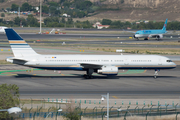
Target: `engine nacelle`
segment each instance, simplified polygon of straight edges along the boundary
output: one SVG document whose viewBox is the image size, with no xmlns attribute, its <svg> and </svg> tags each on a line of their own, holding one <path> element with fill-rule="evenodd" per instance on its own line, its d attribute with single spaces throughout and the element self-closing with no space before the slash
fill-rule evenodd
<svg viewBox="0 0 180 120">
<path fill-rule="evenodd" d="M 137 39 L 134 34 L 133 37 L 135 39 Z"/>
<path fill-rule="evenodd" d="M 102 68 L 97 70 L 98 75 L 99 74 L 106 75 L 117 75 L 118 73 L 118 67 L 112 66 L 103 66 Z"/>
<path fill-rule="evenodd" d="M 163 38 L 163 34 L 161 34 L 156 37 L 158 39 L 159 39 Z"/>
</svg>

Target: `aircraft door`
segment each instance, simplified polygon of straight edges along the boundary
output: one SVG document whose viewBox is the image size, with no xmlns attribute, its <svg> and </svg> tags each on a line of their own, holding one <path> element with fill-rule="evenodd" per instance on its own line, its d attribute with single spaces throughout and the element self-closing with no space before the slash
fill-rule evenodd
<svg viewBox="0 0 180 120">
<path fill-rule="evenodd" d="M 125 58 L 124 64 L 126 65 L 130 65 L 129 64 L 128 58 Z"/>
<path fill-rule="evenodd" d="M 161 59 L 159 59 L 158 64 L 158 65 L 162 65 L 162 63 Z"/>
<path fill-rule="evenodd" d="M 37 57 L 36 60 L 36 65 L 40 65 L 39 57 Z"/>
</svg>

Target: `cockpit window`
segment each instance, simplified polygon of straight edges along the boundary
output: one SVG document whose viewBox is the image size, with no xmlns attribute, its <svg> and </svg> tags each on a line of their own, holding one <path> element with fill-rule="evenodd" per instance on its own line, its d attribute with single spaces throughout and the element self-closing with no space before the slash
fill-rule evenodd
<svg viewBox="0 0 180 120">
<path fill-rule="evenodd" d="M 167 62 L 173 62 L 171 60 L 167 60 Z"/>
<path fill-rule="evenodd" d="M 140 33 L 136 33 L 134 34 L 138 34 Z"/>
</svg>

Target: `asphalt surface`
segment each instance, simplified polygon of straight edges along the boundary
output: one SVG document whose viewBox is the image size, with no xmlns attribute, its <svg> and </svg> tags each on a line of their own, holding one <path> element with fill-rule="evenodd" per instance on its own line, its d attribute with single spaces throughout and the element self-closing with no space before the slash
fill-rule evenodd
<svg viewBox="0 0 180 120">
<path fill-rule="evenodd" d="M 179 98 L 180 92 L 180 74 L 179 76 L 180 70 L 180 65 L 176 69 L 168 70 L 164 70 L 160 71 L 157 79 L 153 79 L 154 71 L 150 70 L 137 73 L 136 71 L 132 72 L 124 71 L 120 70 L 120 73 L 124 73 L 114 77 L 108 77 L 95 74 L 93 79 L 84 79 L 82 75 L 86 72 L 76 71 L 62 71 L 61 75 L 57 74 L 57 72 L 49 71 L 37 71 L 31 72 L 21 71 L 9 72 L 5 75 L 0 75 L 0 84 L 6 83 L 7 84 L 17 84 L 20 88 L 20 93 L 22 97 L 27 98 L 33 97 L 34 98 L 43 98 L 49 96 L 66 96 L 64 97 L 74 96 L 74 98 L 99 98 L 100 95 L 108 92 L 112 95 L 118 96 L 120 98 L 131 98 L 129 99 L 138 98 L 152 98 L 150 99 L 157 98 L 171 98 L 169 99 Z M 67 38 L 118 38 L 116 37 L 128 38 L 133 35 L 116 35 L 94 34 L 76 34 L 54 35 L 49 35 L 41 34 L 43 35 L 35 34 L 19 34 L 25 39 L 36 40 L 40 39 L 39 43 L 63 43 L 59 41 L 58 42 L 54 41 L 47 42 L 42 40 L 47 39 L 59 39 L 63 38 L 63 40 Z M 116 39 L 118 40 L 114 40 L 108 41 L 109 40 L 89 41 L 64 41 L 68 44 L 98 44 L 96 45 L 102 44 L 122 45 L 130 47 L 135 46 L 143 47 L 174 48 L 179 48 L 179 46 L 169 45 L 145 45 L 141 44 L 137 45 L 132 44 L 123 44 L 123 42 L 130 42 L 130 43 L 155 41 L 157 40 L 150 40 L 146 41 L 142 40 L 139 41 L 135 40 L 120 40 Z M 173 36 L 173 39 L 166 38 L 156 42 L 173 41 L 178 41 L 180 36 Z M 7 36 L 1 33 L 0 38 L 0 42 L 7 42 Z M 9 70 L 4 65 L 0 67 L 0 71 Z M 15 66 L 13 69 L 17 70 L 22 69 L 27 69 L 20 66 Z M 179 56 L 172 56 L 173 60 L 179 60 Z M 164 37 L 170 37 L 169 35 Z M 6 46 L 0 46 L 2 48 Z M 13 66 L 7 66 L 11 68 Z M 9 47 L 7 45 L 6 49 Z"/>
<path fill-rule="evenodd" d="M 125 35 L 121 34 L 42 34 L 26 33 L 19 33 L 20 36 L 24 39 L 38 40 L 39 39 L 50 39 L 48 40 L 54 39 L 75 38 L 80 38 L 78 39 L 85 38 L 119 38 L 117 37 L 122 38 L 128 38 L 134 36 L 131 34 L 123 34 Z M 169 36 L 173 36 L 171 40 L 171 41 L 173 40 L 177 40 L 180 36 L 176 35 L 164 35 L 163 41 L 166 41 L 170 39 L 166 39 L 171 37 Z M 0 40 L 6 40 L 7 38 L 5 34 L 0 34 Z M 137 40 L 131 40 L 134 41 L 139 41 Z M 154 41 L 156 40 L 152 39 L 150 39 Z"/>
<path fill-rule="evenodd" d="M 164 70 L 160 71 L 157 79 L 153 79 L 154 71 L 152 70 L 136 72 L 138 71 L 130 71 L 132 72 L 120 70 L 118 76 L 112 77 L 103 76 L 95 74 L 93 79 L 85 79 L 82 75 L 86 72 L 76 71 L 60 71 L 63 73 L 60 75 L 53 71 L 43 71 L 25 72 L 27 71 L 19 72 L 12 72 L 5 75 L 1 74 L 0 79 L 0 84 L 6 83 L 9 84 L 17 84 L 20 88 L 20 93 L 22 97 L 28 97 L 33 96 L 37 98 L 41 98 L 45 96 L 71 96 L 84 98 L 89 97 L 97 97 L 101 94 L 104 94 L 108 92 L 112 95 L 121 96 L 121 98 L 177 98 L 180 94 L 180 86 L 179 88 L 180 80 L 180 66 L 177 66 L 177 68 L 169 70 Z M 1 66 L 0 68 L 6 67 L 5 66 Z"/>
</svg>

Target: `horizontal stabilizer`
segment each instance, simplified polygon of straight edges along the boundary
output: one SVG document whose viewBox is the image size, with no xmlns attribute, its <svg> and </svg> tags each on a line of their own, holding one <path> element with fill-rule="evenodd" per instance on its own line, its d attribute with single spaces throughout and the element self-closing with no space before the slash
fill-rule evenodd
<svg viewBox="0 0 180 120">
<path fill-rule="evenodd" d="M 9 62 L 16 64 L 23 65 L 27 62 L 29 61 L 24 59 L 19 58 L 15 58 L 13 57 L 11 58 L 7 58 L 6 61 Z"/>
</svg>

